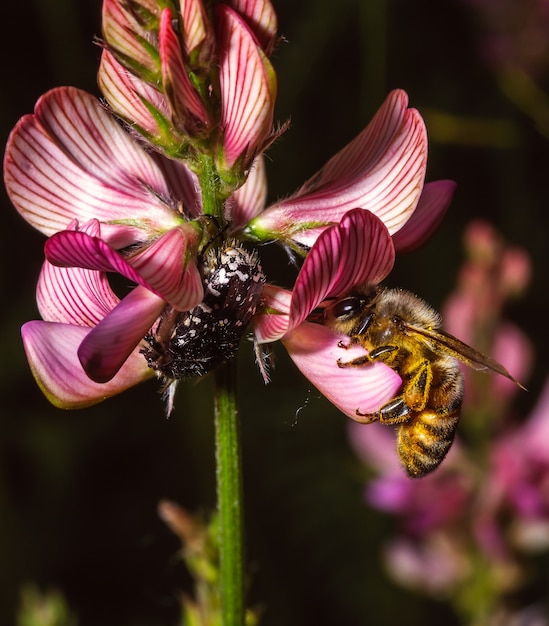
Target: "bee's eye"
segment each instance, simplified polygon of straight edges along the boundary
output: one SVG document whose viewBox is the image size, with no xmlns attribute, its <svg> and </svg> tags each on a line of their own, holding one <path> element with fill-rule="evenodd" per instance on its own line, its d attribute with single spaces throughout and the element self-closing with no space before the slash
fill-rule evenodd
<svg viewBox="0 0 549 626">
<path fill-rule="evenodd" d="M 350 297 L 342 300 L 333 305 L 332 310 L 331 308 L 334 318 L 348 317 L 353 315 L 359 312 L 362 307 L 360 299 L 355 297 Z"/>
</svg>

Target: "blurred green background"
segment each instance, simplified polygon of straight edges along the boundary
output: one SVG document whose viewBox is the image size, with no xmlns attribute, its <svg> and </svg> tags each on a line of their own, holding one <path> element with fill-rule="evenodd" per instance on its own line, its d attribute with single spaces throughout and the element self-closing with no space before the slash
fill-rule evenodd
<svg viewBox="0 0 549 626">
<path fill-rule="evenodd" d="M 180 386 L 174 415 L 166 420 L 154 381 L 94 408 L 68 413 L 50 407 L 35 385 L 25 359 L 18 330 L 23 322 L 38 317 L 33 297 L 45 240 L 19 217 L 2 192 L 2 275 L 0 466 L 0 624 L 13 625 L 22 585 L 29 583 L 62 590 L 82 626 L 170 625 L 177 623 L 179 590 L 189 587 L 189 578 L 177 555 L 178 541 L 157 517 L 158 500 L 169 497 L 194 513 L 207 511 L 215 505 L 211 381 Z M 279 75 L 278 120 L 291 119 L 291 128 L 269 152 L 270 199 L 292 192 L 364 126 L 391 88 L 402 87 L 425 117 L 430 138 L 428 180 L 451 178 L 458 182 L 458 192 L 446 219 L 435 237 L 421 250 L 399 259 L 389 282 L 414 290 L 438 308 L 452 289 L 462 257 L 462 233 L 470 219 L 480 217 L 491 221 L 508 241 L 530 251 L 534 269 L 533 283 L 525 297 L 507 312 L 535 342 L 537 366 L 519 407 L 527 414 L 547 374 L 547 227 L 548 117 L 543 106 L 526 111 L 503 92 L 501 76 L 480 54 L 487 28 L 472 5 L 456 0 L 301 0 L 274 0 L 285 40 L 275 52 L 273 61 Z M 408 626 L 460 623 L 443 601 L 428 600 L 397 587 L 385 576 L 379 552 L 392 521 L 362 504 L 363 471 L 347 445 L 346 420 L 299 375 L 281 348 L 277 350 L 273 382 L 265 388 L 246 344 L 241 362 L 245 497 L 250 603 L 261 609 L 263 626 L 320 626 L 400 623 L 404 614 Z M 31 111 L 37 98 L 49 88 L 70 83 L 99 95 L 94 79 L 101 50 L 92 41 L 100 32 L 100 0 L 29 0 L 9 3 L 2 10 L 0 114 L 1 144 L 20 116 Z M 265 247 L 265 266 L 280 282 L 293 274 L 283 253 Z M 549 75 L 537 68 L 538 86 L 547 86 Z"/>
</svg>

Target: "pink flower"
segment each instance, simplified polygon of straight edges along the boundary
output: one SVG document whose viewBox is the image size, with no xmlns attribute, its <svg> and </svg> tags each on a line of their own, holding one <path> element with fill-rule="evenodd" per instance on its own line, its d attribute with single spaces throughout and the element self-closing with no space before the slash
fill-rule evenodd
<svg viewBox="0 0 549 626">
<path fill-rule="evenodd" d="M 443 313 L 446 331 L 504 363 L 518 380 L 525 380 L 530 370 L 532 359 L 532 349 L 529 341 L 520 328 L 501 318 L 505 302 L 523 292 L 528 283 L 531 271 L 529 258 L 524 250 L 507 245 L 490 224 L 477 220 L 468 225 L 465 235 L 465 243 L 468 257 L 461 270 L 457 286 L 446 302 Z M 477 388 L 471 384 L 471 376 L 466 377 L 468 403 L 477 407 L 486 406 L 492 415 L 503 414 L 507 405 L 519 388 L 514 382 L 504 377 L 483 377 Z"/>
<path fill-rule="evenodd" d="M 369 125 L 293 195 L 276 203 L 253 219 L 245 230 L 246 235 L 260 241 L 274 239 L 283 241 L 295 249 L 312 246 L 319 234 L 328 226 L 339 223 L 348 211 L 357 207 L 367 209 L 379 217 L 393 236 L 396 249 L 408 249 L 423 242 L 435 229 L 450 202 L 455 186 L 451 181 L 438 181 L 423 187 L 427 156 L 427 138 L 423 121 L 417 110 L 407 108 L 408 100 L 406 93 L 400 90 L 391 92 Z"/>
<path fill-rule="evenodd" d="M 4 175 L 8 194 L 21 215 L 33 226 L 50 237 L 45 246 L 46 258 L 37 289 L 37 302 L 43 321 L 28 322 L 22 329 L 25 348 L 35 377 L 49 399 L 60 407 L 73 408 L 93 404 L 153 375 L 142 353 L 142 340 L 167 308 L 175 312 L 189 312 L 204 299 L 203 278 L 195 262 L 204 236 L 208 241 L 210 220 L 203 218 L 196 178 L 182 162 L 167 160 L 144 151 L 116 122 L 94 97 L 74 88 L 59 88 L 49 92 L 38 101 L 34 114 L 23 117 L 10 135 L 4 163 Z M 235 223 L 243 223 L 260 209 L 262 166 L 257 165 L 246 184 L 233 196 L 230 208 Z M 105 273 L 118 273 L 138 285 L 120 300 L 109 286 Z"/>
<path fill-rule="evenodd" d="M 292 293 L 273 286 L 266 286 L 264 293 L 264 313 L 257 319 L 255 331 L 258 345 L 281 339 L 293 361 L 306 377 L 332 402 L 346 415 L 357 421 L 370 421 L 358 414 L 357 409 L 362 413 L 373 412 L 396 395 L 403 382 L 396 372 L 381 362 L 371 364 L 366 368 L 340 368 L 336 362 L 343 357 L 349 360 L 366 352 L 358 345 L 342 348 L 341 343 L 348 344 L 348 338 L 337 334 L 327 327 L 308 322 L 307 318 L 315 308 L 325 300 L 347 294 L 357 285 L 378 283 L 386 277 L 392 268 L 394 260 L 394 247 L 392 238 L 383 222 L 370 211 L 358 208 L 347 212 L 339 224 L 325 228 L 311 248 L 298 275 Z"/>
<path fill-rule="evenodd" d="M 407 97 L 401 90 L 391 93 L 367 128 L 335 157 L 295 195 L 268 208 L 250 221 L 243 233 L 255 239 L 274 238 L 301 252 L 304 246 L 311 246 L 291 292 L 269 285 L 264 290 L 264 314 L 258 317 L 255 332 L 258 345 L 281 339 L 299 369 L 316 387 L 346 415 L 360 422 L 357 408 L 363 413 L 372 412 L 395 396 L 402 380 L 392 369 L 381 363 L 372 364 L 367 368 L 338 368 L 337 361 L 345 355 L 345 361 L 365 352 L 357 345 L 343 351 L 339 343 L 346 339 L 325 327 L 306 321 L 311 312 L 326 299 L 338 297 L 365 283 L 377 284 L 389 274 L 394 262 L 395 249 L 412 249 L 424 241 L 438 224 L 453 194 L 454 184 L 449 181 L 439 181 L 423 188 L 426 153 L 426 138 L 423 123 L 417 111 L 407 109 Z"/>
<path fill-rule="evenodd" d="M 281 339 L 297 366 L 312 383 L 341 410 L 353 419 L 360 420 L 357 408 L 362 412 L 374 411 L 395 395 L 402 381 L 395 372 L 379 362 L 366 369 L 341 369 L 336 365 L 343 352 L 338 344 L 342 337 L 323 327 L 306 321 L 312 310 L 325 300 L 347 293 L 359 284 L 381 282 L 392 269 L 395 248 L 407 251 L 421 245 L 437 226 L 450 202 L 455 186 L 452 181 L 440 181 L 423 186 L 426 152 L 426 138 L 422 121 L 417 111 L 407 109 L 407 96 L 400 90 L 390 94 L 367 129 L 337 155 L 293 197 L 295 203 L 290 210 L 293 235 L 286 236 L 283 230 L 262 233 L 302 252 L 301 246 L 312 244 L 291 293 L 267 284 L 263 295 L 265 314 L 258 317 L 255 330 L 258 345 Z M 267 223 L 275 214 L 284 215 L 290 200 L 277 203 L 252 217 L 242 233 L 256 240 L 265 215 Z M 328 201 L 324 208 L 312 206 L 319 200 L 316 193 L 321 187 Z M 345 351 L 348 359 L 362 352 L 358 346 Z M 319 227 L 319 217 L 326 220 L 326 225 Z M 311 215 L 316 222 L 311 229 Z M 386 224 L 392 228 L 392 238 Z"/>
</svg>

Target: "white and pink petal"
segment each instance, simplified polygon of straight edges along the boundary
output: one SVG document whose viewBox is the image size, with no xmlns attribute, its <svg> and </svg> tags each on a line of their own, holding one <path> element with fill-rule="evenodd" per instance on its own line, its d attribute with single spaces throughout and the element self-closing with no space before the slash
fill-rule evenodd
<svg viewBox="0 0 549 626">
<path fill-rule="evenodd" d="M 269 0 L 229 0 L 228 4 L 242 16 L 262 46 L 268 56 L 271 52 L 276 41 L 277 29 L 277 17 L 274 8 Z"/>
<path fill-rule="evenodd" d="M 181 22 L 182 36 L 186 53 L 189 55 L 208 38 L 208 34 L 210 26 L 207 18 L 202 0 L 180 0 L 179 7 L 179 11 L 181 18 Z"/>
<path fill-rule="evenodd" d="M 160 4 L 154 0 L 141 0 L 137 3 L 127 3 L 116 0 L 103 0 L 102 23 L 103 37 L 109 47 L 118 57 L 135 70 L 152 78 L 158 70 L 158 56 L 153 52 L 154 46 L 150 45 L 152 33 L 160 18 Z M 146 15 L 150 16 L 148 20 L 142 17 Z"/>
<path fill-rule="evenodd" d="M 172 112 L 172 119 L 182 129 L 193 126 L 195 122 L 191 120 L 189 116 L 196 118 L 203 126 L 210 126 L 209 117 L 202 101 L 194 87 L 185 68 L 178 36 L 172 26 L 172 15 L 170 9 L 164 9 L 161 16 L 159 35 L 159 48 L 163 91 L 167 98 Z"/>
<path fill-rule="evenodd" d="M 154 375 L 153 370 L 149 368 L 138 348 L 128 357 L 119 371 L 109 382 L 102 384 L 92 381 L 84 371 L 77 356 L 77 349 L 90 331 L 87 327 L 43 321 L 31 321 L 22 326 L 22 335 L 25 351 L 33 374 L 40 388 L 49 401 L 57 407 L 67 409 L 77 409 L 93 405 L 122 392 L 146 380 Z"/>
<path fill-rule="evenodd" d="M 98 77 L 98 84 L 104 97 L 115 114 L 123 119 L 140 133 L 154 138 L 162 135 L 163 127 L 167 126 L 170 112 L 165 98 L 157 89 L 148 83 L 139 79 L 122 65 L 106 48 L 102 53 Z"/>
<path fill-rule="evenodd" d="M 46 257 L 50 263 L 62 267 L 76 267 L 103 272 L 114 272 L 122 275 L 134 282 L 145 287 L 178 310 L 190 310 L 202 300 L 203 290 L 198 270 L 193 262 L 189 260 L 189 239 L 182 229 L 172 229 L 145 248 L 141 254 L 127 259 L 109 246 L 101 239 L 80 231 L 64 231 L 49 238 L 45 246 Z"/>
<path fill-rule="evenodd" d="M 36 297 L 39 311 L 43 320 L 50 322 L 66 323 L 81 326 L 92 327 L 101 321 L 119 302 L 119 298 L 114 294 L 104 273 L 92 270 L 72 267 L 67 268 L 55 266 L 45 260 L 38 282 Z"/>
<path fill-rule="evenodd" d="M 231 221 L 231 231 L 239 231 L 252 219 L 261 213 L 265 207 L 267 195 L 267 181 L 265 164 L 263 155 L 261 153 L 253 162 L 247 179 L 245 183 L 231 195 L 226 204 L 229 215 L 227 216 Z"/>
<path fill-rule="evenodd" d="M 171 191 L 154 159 L 141 148 L 93 96 L 75 88 L 63 87 L 49 91 L 39 99 L 33 115 L 23 116 L 10 135 L 4 161 L 4 175 L 7 191 L 15 207 L 30 224 L 47 235 L 63 230 L 72 219 L 82 222 L 95 218 L 103 222 L 142 223 L 150 228 L 167 229 L 180 222 L 180 216 L 170 205 Z"/>
<path fill-rule="evenodd" d="M 262 295 L 262 312 L 255 316 L 253 323 L 254 327 L 254 333 L 256 342 L 260 344 L 272 342 L 280 339 L 288 332 L 289 326 L 289 316 L 291 308 L 292 298 L 292 292 L 286 290 L 270 284 L 265 284 Z"/>
<path fill-rule="evenodd" d="M 372 413 L 397 395 L 402 382 L 396 372 L 384 364 L 380 363 L 369 364 L 363 367 L 339 368 L 337 361 L 349 361 L 365 352 L 359 345 L 346 349 L 339 346 L 339 342 L 349 340 L 344 336 L 338 336 L 325 326 L 305 322 L 284 337 L 283 342 L 290 356 L 298 368 L 327 399 L 346 415 L 357 422 L 366 423 L 373 421 L 371 417 L 358 415 L 357 410 L 362 413 Z"/>
<path fill-rule="evenodd" d="M 295 194 L 271 206 L 248 225 L 246 233 L 256 239 L 290 238 L 305 246 L 312 246 L 322 229 L 330 224 L 337 223 L 348 210 L 358 207 L 369 210 L 380 218 L 392 234 L 398 231 L 407 221 L 417 205 L 423 186 L 427 155 L 427 136 L 422 118 L 416 110 L 407 108 L 407 95 L 398 89 L 390 94 L 370 124 L 352 141 L 337 154 Z"/>
<path fill-rule="evenodd" d="M 274 103 L 277 88 L 276 77 L 274 70 L 246 24 L 241 17 L 226 5 L 217 5 L 216 11 L 218 30 L 221 101 L 222 157 L 222 168 L 229 170 L 240 157 L 253 157 L 270 133 L 272 127 Z"/>
</svg>

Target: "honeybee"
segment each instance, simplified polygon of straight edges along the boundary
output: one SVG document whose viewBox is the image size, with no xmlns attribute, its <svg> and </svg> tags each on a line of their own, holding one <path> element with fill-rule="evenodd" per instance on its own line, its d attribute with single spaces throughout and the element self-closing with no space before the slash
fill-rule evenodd
<svg viewBox="0 0 549 626">
<path fill-rule="evenodd" d="M 459 340 L 441 329 L 441 316 L 432 307 L 409 291 L 381 286 L 364 286 L 351 295 L 336 300 L 309 318 L 350 337 L 350 342 L 338 344 L 344 349 L 360 343 L 369 353 L 349 361 L 337 360 L 339 368 L 361 367 L 377 361 L 385 363 L 400 375 L 403 382 L 399 394 L 371 415 L 355 410 L 358 416 L 385 424 L 397 425 L 397 450 L 404 469 L 410 477 L 422 477 L 436 469 L 446 455 L 453 441 L 460 415 L 464 391 L 464 383 L 458 360 L 476 370 L 496 372 L 522 386 L 502 365 Z"/>
</svg>

